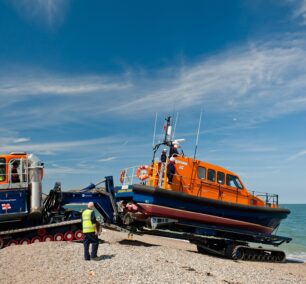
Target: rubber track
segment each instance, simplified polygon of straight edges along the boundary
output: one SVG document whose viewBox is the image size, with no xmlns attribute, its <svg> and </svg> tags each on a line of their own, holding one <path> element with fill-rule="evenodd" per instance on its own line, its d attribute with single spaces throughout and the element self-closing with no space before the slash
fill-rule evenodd
<svg viewBox="0 0 306 284">
<path fill-rule="evenodd" d="M 9 235 L 17 233 L 26 232 L 34 230 L 51 228 L 65 226 L 67 225 L 71 225 L 81 223 L 81 219 L 79 219 L 75 220 L 67 221 L 56 223 L 44 225 L 35 226 L 26 228 L 10 230 L 0 232 L 0 236 Z"/>
<path fill-rule="evenodd" d="M 236 246 L 233 251 L 232 254 L 232 258 L 235 260 L 260 261 L 258 262 L 283 262 L 286 260 L 286 256 L 284 252 L 283 251 L 266 249 L 264 248 L 254 248 L 246 246 Z"/>
</svg>

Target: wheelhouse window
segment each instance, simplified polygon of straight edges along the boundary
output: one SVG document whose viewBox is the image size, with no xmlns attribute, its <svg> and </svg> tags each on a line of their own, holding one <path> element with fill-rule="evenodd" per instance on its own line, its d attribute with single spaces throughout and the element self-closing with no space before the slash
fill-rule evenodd
<svg viewBox="0 0 306 284">
<path fill-rule="evenodd" d="M 229 175 L 229 173 L 226 177 L 226 184 L 229 186 L 239 189 L 243 189 L 243 187 L 238 177 L 237 176 Z"/>
<path fill-rule="evenodd" d="M 206 168 L 204 167 L 200 167 L 199 165 L 197 173 L 198 177 L 198 178 L 203 179 L 207 178 L 206 177 Z"/>
<path fill-rule="evenodd" d="M 215 182 L 216 174 L 215 170 L 209 169 L 208 170 L 208 175 L 207 179 L 210 181 Z"/>
<path fill-rule="evenodd" d="M 20 178 L 20 160 L 18 159 L 12 159 L 14 160 L 10 160 L 10 172 L 11 178 L 10 178 L 12 183 L 19 183 L 21 181 Z"/>
<path fill-rule="evenodd" d="M 6 176 L 6 160 L 4 158 L 0 158 L 0 182 L 5 180 Z"/>
<path fill-rule="evenodd" d="M 217 182 L 220 184 L 224 184 L 225 182 L 225 174 L 222 172 L 217 172 Z"/>
</svg>

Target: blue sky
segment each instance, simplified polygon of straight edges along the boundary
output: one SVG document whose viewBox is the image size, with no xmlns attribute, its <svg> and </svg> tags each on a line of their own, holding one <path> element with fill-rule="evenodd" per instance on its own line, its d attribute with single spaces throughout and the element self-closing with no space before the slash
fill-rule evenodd
<svg viewBox="0 0 306 284">
<path fill-rule="evenodd" d="M 85 186 L 90 182 L 100 181 L 105 175 L 114 175 L 117 181 L 120 168 L 150 162 L 154 119 L 157 111 L 160 134 L 164 116 L 179 113 L 176 137 L 187 139 L 183 146 L 185 153 L 192 155 L 200 110 L 203 109 L 203 118 L 197 158 L 224 166 L 238 173 L 250 190 L 278 193 L 282 203 L 306 203 L 306 10 L 306 0 L 232 1 L 157 1 L 0 0 L 0 71 L 1 125 L 0 152 L 21 151 L 35 152 L 45 163 L 44 191 L 47 192 L 58 179 L 65 189 Z"/>
</svg>

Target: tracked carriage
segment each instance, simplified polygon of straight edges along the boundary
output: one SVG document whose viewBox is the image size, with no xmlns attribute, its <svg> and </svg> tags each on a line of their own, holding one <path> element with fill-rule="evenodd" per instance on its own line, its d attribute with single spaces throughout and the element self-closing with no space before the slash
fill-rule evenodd
<svg viewBox="0 0 306 284">
<path fill-rule="evenodd" d="M 161 145 L 171 148 L 178 141 L 171 139 L 171 125 L 170 116 L 166 120 L 164 141 L 155 145 L 152 163 L 149 167 L 143 166 L 123 169 L 121 173 L 121 181 L 122 185 L 116 188 L 116 200 L 121 201 L 122 211 L 125 215 L 123 219 L 126 225 L 138 227 L 149 228 L 159 234 L 183 236 L 198 245 L 199 250 L 245 259 L 284 260 L 284 252 L 268 250 L 252 250 L 247 246 L 248 242 L 267 244 L 277 246 L 285 242 L 290 242 L 290 238 L 272 235 L 282 220 L 286 218 L 290 212 L 289 210 L 278 206 L 278 195 L 273 194 L 252 192 L 248 191 L 237 174 L 219 166 L 185 156 L 182 152 L 176 152 L 170 157 L 164 162 L 154 159 L 157 151 Z M 170 158 L 175 166 L 175 172 L 170 178 L 168 168 Z M 239 244 L 239 249 L 234 250 Z"/>
<path fill-rule="evenodd" d="M 109 194 L 105 189 L 95 188 L 94 192 L 92 191 L 62 192 L 60 183 L 56 183 L 54 187 L 43 200 L 42 188 L 43 170 L 43 164 L 34 154 L 20 153 L 0 154 L 0 248 L 13 245 L 50 241 L 63 241 L 82 240 L 83 236 L 82 232 L 81 215 L 80 211 L 70 210 L 64 207 L 68 204 L 84 205 L 90 201 L 95 201 L 101 215 L 109 222 L 113 222 L 114 212 Z M 109 187 L 113 186 L 112 176 L 105 179 Z"/>
</svg>

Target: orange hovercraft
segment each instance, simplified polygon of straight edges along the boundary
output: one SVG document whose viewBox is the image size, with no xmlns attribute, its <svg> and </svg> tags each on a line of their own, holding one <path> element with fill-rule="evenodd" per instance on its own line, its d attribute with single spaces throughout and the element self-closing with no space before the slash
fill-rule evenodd
<svg viewBox="0 0 306 284">
<path fill-rule="evenodd" d="M 252 250 L 244 242 L 251 242 L 269 244 L 277 246 L 285 242 L 290 242 L 290 238 L 277 236 L 273 234 L 279 226 L 281 221 L 287 217 L 290 211 L 284 208 L 280 208 L 278 204 L 278 195 L 265 193 L 261 194 L 248 191 L 238 175 L 222 167 L 215 165 L 190 157 L 186 157 L 183 152 L 179 153 L 175 148 L 179 140 L 171 140 L 171 117 L 166 117 L 164 142 L 154 145 L 152 162 L 150 166 L 143 165 L 139 167 L 123 169 L 120 176 L 122 185 L 116 188 L 116 201 L 122 201 L 122 212 L 126 215 L 124 219 L 126 224 L 138 226 L 144 224 L 152 230 L 161 229 L 158 231 L 179 232 L 184 235 L 206 237 L 221 238 L 221 244 L 229 240 L 231 244 L 242 242 L 235 251 L 230 250 L 236 258 L 252 258 L 268 260 L 273 258 L 281 261 L 285 257 L 283 252 L 274 257 L 273 252 L 266 250 L 264 254 L 260 248 L 256 253 L 247 253 Z M 192 237 L 191 239 L 198 244 L 198 250 L 220 254 L 220 250 L 224 254 L 228 246 L 222 245 L 218 242 L 206 240 L 206 245 L 199 243 Z M 160 146 L 168 147 L 172 156 L 163 162 L 154 160 Z M 174 173 L 169 175 L 169 163 L 173 163 Z M 138 176 L 139 182 L 135 181 Z"/>
</svg>

